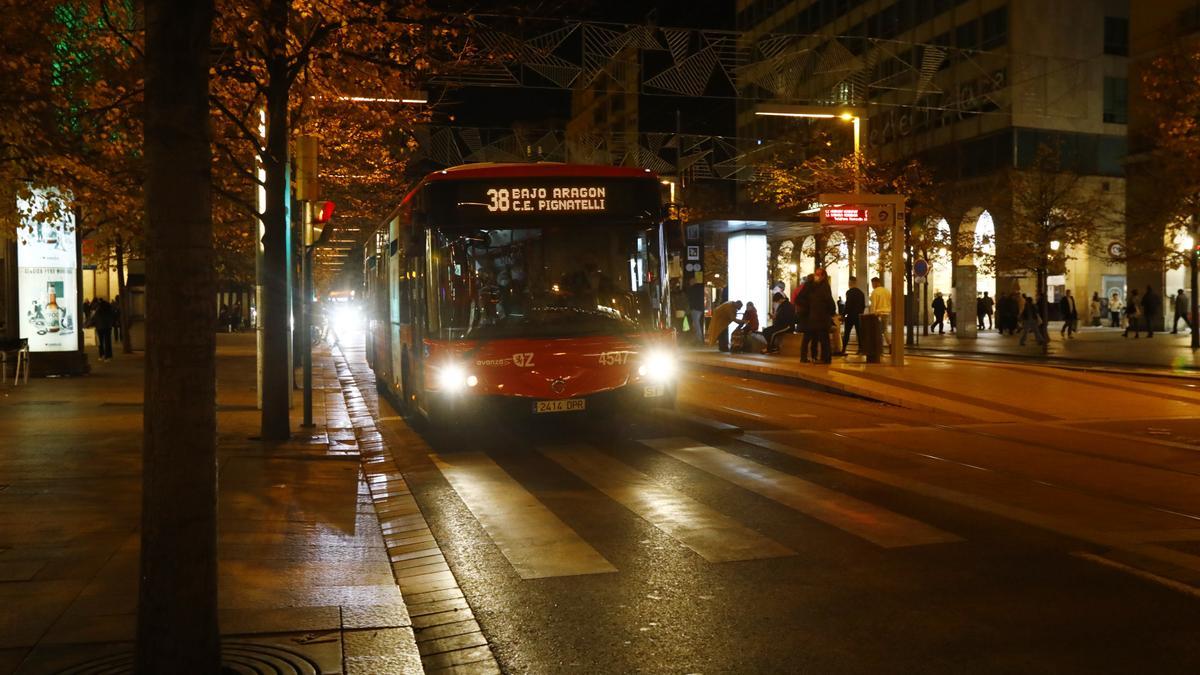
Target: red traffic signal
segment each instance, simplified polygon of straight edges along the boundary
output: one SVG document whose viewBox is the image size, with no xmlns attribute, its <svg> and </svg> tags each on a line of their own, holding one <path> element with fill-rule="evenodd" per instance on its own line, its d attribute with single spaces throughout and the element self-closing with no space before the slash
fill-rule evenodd
<svg viewBox="0 0 1200 675">
<path fill-rule="evenodd" d="M 333 201 L 325 201 L 321 203 L 321 207 L 319 213 L 315 216 L 314 221 L 315 224 L 325 224 L 330 220 L 334 212 L 335 204 Z"/>
</svg>

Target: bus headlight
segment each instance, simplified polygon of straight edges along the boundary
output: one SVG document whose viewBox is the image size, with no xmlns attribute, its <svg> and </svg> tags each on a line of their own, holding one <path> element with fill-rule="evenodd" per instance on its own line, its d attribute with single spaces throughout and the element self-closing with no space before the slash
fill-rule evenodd
<svg viewBox="0 0 1200 675">
<path fill-rule="evenodd" d="M 449 364 L 442 367 L 438 375 L 438 382 L 441 390 L 451 393 L 456 393 L 464 390 L 469 387 L 473 387 L 478 384 L 478 380 L 476 376 L 470 375 L 460 366 L 456 364 Z"/>
<path fill-rule="evenodd" d="M 664 382 L 673 378 L 677 370 L 677 363 L 674 355 L 669 352 L 656 350 L 648 353 L 638 370 L 638 375 L 654 381 Z"/>
</svg>

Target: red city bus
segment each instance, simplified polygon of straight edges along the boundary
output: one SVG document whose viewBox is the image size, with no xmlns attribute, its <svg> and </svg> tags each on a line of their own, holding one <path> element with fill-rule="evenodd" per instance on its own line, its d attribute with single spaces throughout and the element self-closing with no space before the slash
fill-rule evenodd
<svg viewBox="0 0 1200 675">
<path fill-rule="evenodd" d="M 513 414 L 584 413 L 610 415 L 626 406 L 673 406 L 676 394 L 674 341 L 671 333 L 660 186 L 657 176 L 645 169 L 543 164 L 472 164 L 439 171 L 425 177 L 381 224 L 367 248 L 365 263 L 368 357 L 381 389 L 408 411 L 438 424 L 489 411 Z"/>
</svg>

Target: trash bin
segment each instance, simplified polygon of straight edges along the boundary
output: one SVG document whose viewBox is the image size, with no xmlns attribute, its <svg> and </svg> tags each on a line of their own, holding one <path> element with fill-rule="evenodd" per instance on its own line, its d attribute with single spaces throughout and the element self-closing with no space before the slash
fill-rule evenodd
<svg viewBox="0 0 1200 675">
<path fill-rule="evenodd" d="M 860 347 L 868 363 L 879 363 L 882 355 L 882 333 L 880 316 L 870 313 L 865 313 L 860 316 L 859 341 Z"/>
</svg>

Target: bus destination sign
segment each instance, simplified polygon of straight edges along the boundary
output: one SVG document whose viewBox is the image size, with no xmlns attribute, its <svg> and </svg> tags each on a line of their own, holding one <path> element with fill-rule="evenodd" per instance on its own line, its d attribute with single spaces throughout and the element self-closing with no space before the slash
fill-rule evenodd
<svg viewBox="0 0 1200 675">
<path fill-rule="evenodd" d="M 546 211 L 565 212 L 602 212 L 606 210 L 607 190 L 605 186 L 585 186 L 511 187 L 490 187 L 485 190 L 487 201 L 485 207 L 490 212 L 542 212 Z"/>
<path fill-rule="evenodd" d="M 491 222 L 533 218 L 539 220 L 568 218 L 573 221 L 601 222 L 654 221 L 661 217 L 660 185 L 657 180 L 637 178 L 571 177 L 553 179 L 537 178 L 501 178 L 490 180 L 439 181 L 428 186 L 426 204 L 432 222 L 445 226 L 484 226 Z"/>
</svg>

